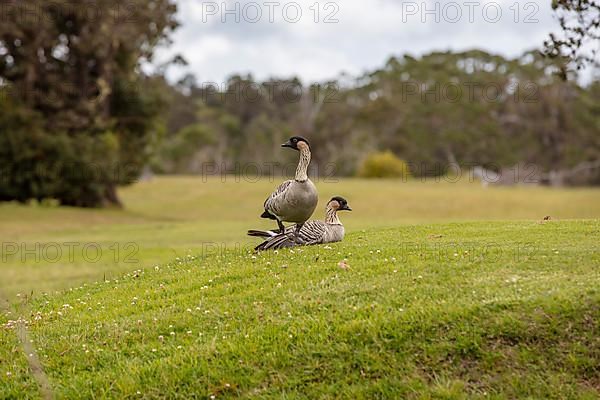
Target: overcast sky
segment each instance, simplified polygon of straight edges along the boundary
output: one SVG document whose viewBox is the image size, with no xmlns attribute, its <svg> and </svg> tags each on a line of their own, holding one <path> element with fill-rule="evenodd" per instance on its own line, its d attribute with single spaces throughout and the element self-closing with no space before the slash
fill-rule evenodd
<svg viewBox="0 0 600 400">
<path fill-rule="evenodd" d="M 180 52 L 190 64 L 185 69 L 172 70 L 170 74 L 173 79 L 185 72 L 193 72 L 200 82 L 223 82 L 233 73 L 251 73 L 257 78 L 298 76 L 304 81 L 320 81 L 337 77 L 344 72 L 355 76 L 382 66 L 390 56 L 407 53 L 418 55 L 435 50 L 463 50 L 477 47 L 507 56 L 517 56 L 525 50 L 541 46 L 549 33 L 557 30 L 558 25 L 552 15 L 551 0 L 504 0 L 484 1 L 470 0 L 442 1 L 354 0 L 323 1 L 309 0 L 283 1 L 269 0 L 245 1 L 221 1 L 179 0 L 179 19 L 182 25 L 174 36 L 174 43 L 169 49 L 160 51 L 159 59 L 165 59 Z"/>
</svg>

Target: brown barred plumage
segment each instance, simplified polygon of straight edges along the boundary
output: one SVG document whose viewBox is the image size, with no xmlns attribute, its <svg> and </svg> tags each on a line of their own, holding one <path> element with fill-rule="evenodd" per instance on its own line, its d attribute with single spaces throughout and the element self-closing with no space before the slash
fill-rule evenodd
<svg viewBox="0 0 600 400">
<path fill-rule="evenodd" d="M 287 227 L 283 233 L 271 231 L 262 231 L 254 230 L 248 231 L 248 235 L 258 237 L 268 238 L 254 249 L 257 251 L 262 251 L 293 247 L 337 242 L 343 240 L 345 233 L 344 228 L 337 214 L 338 211 L 345 210 L 351 211 L 346 200 L 340 197 L 334 197 L 328 204 L 326 210 L 326 221 L 320 221 L 312 220 L 304 223 L 296 235 L 297 225 Z"/>
</svg>

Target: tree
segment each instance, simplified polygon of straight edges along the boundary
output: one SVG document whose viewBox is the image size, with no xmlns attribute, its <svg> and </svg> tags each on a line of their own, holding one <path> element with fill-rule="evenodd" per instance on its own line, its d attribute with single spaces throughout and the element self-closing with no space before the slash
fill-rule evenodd
<svg viewBox="0 0 600 400">
<path fill-rule="evenodd" d="M 155 119 L 161 108 L 159 92 L 152 90 L 152 80 L 140 72 L 141 63 L 151 61 L 155 47 L 167 42 L 170 34 L 178 26 L 175 18 L 176 6 L 172 0 L 131 0 L 125 3 L 115 0 L 100 0 L 89 2 L 22 0 L 18 1 L 0 0 L 2 19 L 0 26 L 0 88 L 4 94 L 6 106 L 0 111 L 11 124 L 0 126 L 0 147 L 5 147 L 0 157 L 0 171 L 9 171 L 0 184 L 0 199 L 26 201 L 30 199 L 54 198 L 66 205 L 90 207 L 120 204 L 116 194 L 116 185 L 132 183 L 147 160 L 147 149 L 158 130 Z M 54 174 L 38 174 L 50 166 Z M 94 171 L 80 177 L 82 170 Z M 22 114 L 32 117 L 24 121 Z M 21 188 L 16 194 L 13 187 Z"/>
<path fill-rule="evenodd" d="M 545 43 L 546 53 L 551 57 L 565 59 L 561 69 L 562 78 L 567 79 L 569 64 L 575 65 L 577 71 L 588 65 L 598 66 L 597 53 L 597 45 L 600 38 L 600 3 L 596 0 L 552 0 L 552 6 L 560 24 L 561 32 L 556 34 L 552 33 Z"/>
</svg>

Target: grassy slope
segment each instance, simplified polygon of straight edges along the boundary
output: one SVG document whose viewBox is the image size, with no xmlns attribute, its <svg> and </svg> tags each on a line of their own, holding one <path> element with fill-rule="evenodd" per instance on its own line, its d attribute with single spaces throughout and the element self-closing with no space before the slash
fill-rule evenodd
<svg viewBox="0 0 600 400">
<path fill-rule="evenodd" d="M 80 210 L 64 208 L 25 207 L 0 204 L 0 236 L 2 243 L 15 243 L 22 249 L 38 249 L 36 256 L 26 255 L 21 251 L 0 263 L 0 297 L 15 299 L 15 294 L 55 290 L 118 276 L 127 271 L 171 260 L 190 251 L 197 254 L 209 247 L 243 245 L 253 242 L 243 235 L 248 228 L 274 227 L 272 223 L 257 218 L 265 196 L 279 183 L 279 179 L 254 182 L 229 177 L 203 182 L 200 178 L 169 177 L 141 183 L 122 190 L 126 210 Z M 324 205 L 332 195 L 342 195 L 348 198 L 355 212 L 343 218 L 348 230 L 377 229 L 413 224 L 470 220 L 539 220 L 549 214 L 555 219 L 600 218 L 600 189 L 555 190 L 546 188 L 481 188 L 479 184 L 413 181 L 406 183 L 393 181 L 342 180 L 338 182 L 318 182 L 322 202 L 314 217 L 321 218 Z M 55 263 L 36 259 L 44 245 L 61 243 L 62 256 Z M 82 246 L 91 243 L 102 245 L 102 259 L 93 264 L 82 257 Z M 127 243 L 133 243 L 140 248 L 132 258 L 138 262 L 127 263 Z M 66 242 L 80 243 L 70 261 Z M 120 250 L 115 261 L 114 245 Z M 51 250 L 48 258 L 54 258 Z"/>
<path fill-rule="evenodd" d="M 58 398 L 87 398 L 93 393 L 101 397 L 136 398 L 162 395 L 171 398 L 240 396 L 250 398 L 462 398 L 597 398 L 600 394 L 600 285 L 598 240 L 600 221 L 511 222 L 428 224 L 382 229 L 356 230 L 341 244 L 257 256 L 243 251 L 230 250 L 198 258 L 192 256 L 156 269 L 148 265 L 139 273 L 31 302 L 32 317 L 39 312 L 42 319 L 32 322 L 31 334 Z M 0 381 L 0 393 L 33 392 L 18 374 L 12 379 Z M 346 258 L 351 269 L 339 269 L 338 262 Z M 357 195 L 352 207 L 366 199 Z"/>
<path fill-rule="evenodd" d="M 12 313 L 7 315 L 0 313 L 0 399 L 9 398 L 14 399 L 26 397 L 38 397 L 38 388 L 35 381 L 29 371 L 26 356 L 23 352 L 22 347 L 18 339 L 16 329 L 6 329 L 5 325 L 10 318 L 14 318 Z"/>
</svg>

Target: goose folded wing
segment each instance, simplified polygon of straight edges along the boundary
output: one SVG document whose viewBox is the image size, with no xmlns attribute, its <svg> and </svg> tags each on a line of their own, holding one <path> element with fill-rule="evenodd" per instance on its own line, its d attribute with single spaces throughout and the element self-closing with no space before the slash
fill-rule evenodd
<svg viewBox="0 0 600 400">
<path fill-rule="evenodd" d="M 326 228 L 326 224 L 320 221 L 307 221 L 302 228 L 298 236 L 297 243 L 295 239 L 295 226 L 289 227 L 286 230 L 285 234 L 280 234 L 269 239 L 259 245 L 254 249 L 259 251 L 279 249 L 293 247 L 300 245 L 313 245 L 322 243 Z"/>
<path fill-rule="evenodd" d="M 298 235 L 298 242 L 304 245 L 312 245 L 322 243 L 325 232 L 327 227 L 325 223 L 321 221 L 307 221 L 303 226 Z"/>
<path fill-rule="evenodd" d="M 270 212 L 276 211 L 281 203 L 285 201 L 286 194 L 289 189 L 294 181 L 289 180 L 282 183 L 266 200 L 264 204 L 264 209 Z"/>
</svg>

